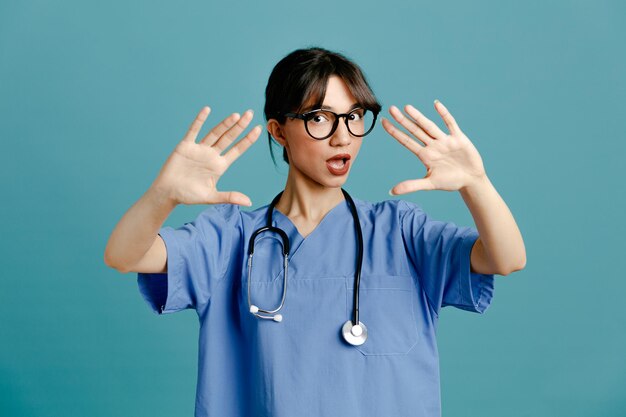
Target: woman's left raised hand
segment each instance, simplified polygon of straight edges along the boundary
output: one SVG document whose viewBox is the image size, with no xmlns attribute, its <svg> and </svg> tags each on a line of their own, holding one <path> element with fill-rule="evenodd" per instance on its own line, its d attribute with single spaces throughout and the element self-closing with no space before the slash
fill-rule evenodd
<svg viewBox="0 0 626 417">
<path fill-rule="evenodd" d="M 438 190 L 455 191 L 471 185 L 485 178 L 486 174 L 481 156 L 472 143 L 460 129 L 453 117 L 441 102 L 435 101 L 435 108 L 451 133 L 446 134 L 432 121 L 427 118 L 413 106 L 407 105 L 404 109 L 408 116 L 407 118 L 395 105 L 390 107 L 389 112 L 393 118 L 411 133 L 412 137 L 396 127 L 392 122 L 383 118 L 382 123 L 385 130 L 399 142 L 417 156 L 427 168 L 427 174 L 423 178 L 402 181 L 394 186 L 389 192 L 394 195 L 403 194 L 423 190 Z"/>
</svg>

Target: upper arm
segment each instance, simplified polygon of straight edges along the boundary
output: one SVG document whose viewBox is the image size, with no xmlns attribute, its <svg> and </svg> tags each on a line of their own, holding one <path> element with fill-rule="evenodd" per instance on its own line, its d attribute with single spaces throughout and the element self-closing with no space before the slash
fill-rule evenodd
<svg viewBox="0 0 626 417">
<path fill-rule="evenodd" d="M 156 273 L 163 273 L 167 272 L 167 250 L 164 242 L 161 236 L 158 235 L 150 248 L 137 264 L 130 268 L 129 272 Z"/>
<path fill-rule="evenodd" d="M 470 267 L 472 273 L 489 274 L 494 274 L 497 272 L 491 270 L 487 261 L 486 253 L 485 253 L 481 238 L 479 236 L 472 248 L 470 258 Z"/>
<path fill-rule="evenodd" d="M 506 272 L 492 266 L 486 252 L 482 241 L 480 236 L 476 241 L 472 248 L 470 259 L 471 272 L 476 273 L 483 274 L 487 274 L 508 275 L 509 272 Z"/>
<path fill-rule="evenodd" d="M 450 306 L 476 312 L 484 312 L 490 302 L 493 289 L 493 275 L 473 271 L 474 268 L 481 272 L 485 267 L 481 265 L 479 252 L 482 245 L 476 230 L 469 227 L 460 227 L 455 224 L 432 219 L 418 206 L 405 203 L 406 210 L 401 217 L 403 235 L 409 257 L 414 265 L 417 273 L 419 282 L 434 312 L 438 315 L 441 307 Z M 476 255 L 479 259 L 478 264 L 474 258 Z"/>
<path fill-rule="evenodd" d="M 177 229 L 167 226 L 161 228 L 152 246 L 143 257 L 131 270 L 137 271 L 137 281 L 140 292 L 152 310 L 159 314 L 169 313 L 189 308 L 203 308 L 207 306 L 215 288 L 226 274 L 226 271 L 231 264 L 230 257 L 241 249 L 240 241 L 236 239 L 241 226 L 241 216 L 237 205 L 224 204 L 210 207 L 202 211 L 194 221 L 186 223 Z"/>
</svg>

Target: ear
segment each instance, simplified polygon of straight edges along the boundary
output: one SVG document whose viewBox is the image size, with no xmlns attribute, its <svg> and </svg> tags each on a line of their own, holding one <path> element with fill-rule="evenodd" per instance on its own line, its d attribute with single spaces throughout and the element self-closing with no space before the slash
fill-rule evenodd
<svg viewBox="0 0 626 417">
<path fill-rule="evenodd" d="M 285 137 L 285 133 L 283 128 L 280 124 L 276 119 L 270 119 L 267 123 L 267 130 L 270 134 L 281 146 L 286 147 L 287 141 Z"/>
</svg>

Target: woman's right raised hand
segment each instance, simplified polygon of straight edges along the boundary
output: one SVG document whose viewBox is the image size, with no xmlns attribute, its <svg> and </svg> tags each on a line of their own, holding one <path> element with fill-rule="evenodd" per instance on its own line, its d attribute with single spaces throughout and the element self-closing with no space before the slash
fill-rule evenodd
<svg viewBox="0 0 626 417">
<path fill-rule="evenodd" d="M 221 176 L 237 158 L 243 154 L 258 138 L 262 130 L 261 125 L 255 127 L 222 156 L 222 153 L 241 133 L 248 126 L 253 116 L 252 110 L 248 110 L 241 116 L 235 113 L 226 118 L 209 132 L 200 142 L 196 143 L 197 136 L 210 111 L 210 107 L 204 107 L 199 113 L 182 140 L 168 158 L 151 187 L 164 194 L 172 203 L 189 205 L 194 204 L 212 204 L 227 203 L 251 206 L 251 201 L 247 196 L 239 192 L 233 191 L 225 192 L 217 190 L 217 182 Z"/>
</svg>

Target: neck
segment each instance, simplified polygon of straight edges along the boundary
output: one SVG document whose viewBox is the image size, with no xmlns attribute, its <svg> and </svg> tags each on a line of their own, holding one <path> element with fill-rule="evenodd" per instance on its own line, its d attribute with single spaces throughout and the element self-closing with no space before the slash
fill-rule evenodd
<svg viewBox="0 0 626 417">
<path fill-rule="evenodd" d="M 276 205 L 276 209 L 283 213 L 288 217 L 293 219 L 297 218 L 309 222 L 316 222 L 323 218 L 327 213 L 345 199 L 340 187 L 327 187 L 306 179 L 297 177 L 290 168 L 285 188 L 283 193 L 280 199 Z"/>
</svg>

